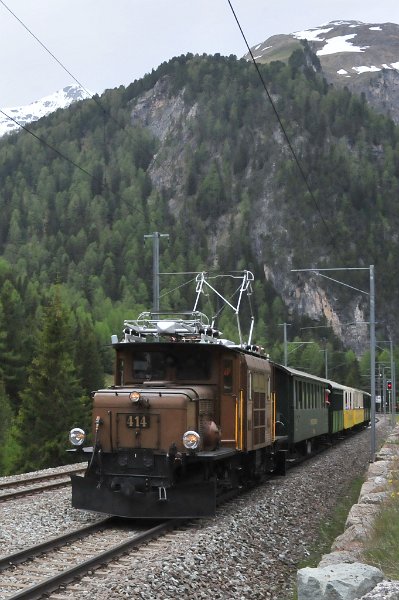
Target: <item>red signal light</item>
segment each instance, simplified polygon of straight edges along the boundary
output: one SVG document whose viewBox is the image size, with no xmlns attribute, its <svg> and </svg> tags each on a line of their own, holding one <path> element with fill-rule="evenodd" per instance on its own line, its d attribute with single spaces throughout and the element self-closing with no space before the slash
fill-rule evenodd
<svg viewBox="0 0 399 600">
<path fill-rule="evenodd" d="M 392 390 L 392 383 L 391 381 L 387 381 L 387 390 Z"/>
</svg>

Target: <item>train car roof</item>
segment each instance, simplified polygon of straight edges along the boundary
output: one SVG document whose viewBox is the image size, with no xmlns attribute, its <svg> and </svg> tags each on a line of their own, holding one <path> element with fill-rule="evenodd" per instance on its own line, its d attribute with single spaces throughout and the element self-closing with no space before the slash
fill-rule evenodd
<svg viewBox="0 0 399 600">
<path fill-rule="evenodd" d="M 358 388 L 355 388 L 351 386 L 347 386 L 336 382 L 331 380 L 325 380 L 329 383 L 335 388 L 337 389 L 353 391 L 357 391 L 370 396 L 372 395 L 370 393 L 365 391 Z"/>
<path fill-rule="evenodd" d="M 333 388 L 344 391 L 345 390 L 358 391 L 364 394 L 370 395 L 370 393 L 360 389 L 345 385 L 329 379 L 319 377 L 293 368 L 278 364 L 279 363 L 273 363 L 276 367 L 286 372 L 290 375 L 305 378 L 322 383 L 331 385 Z"/>
<path fill-rule="evenodd" d="M 292 367 L 285 366 L 277 363 L 273 363 L 275 367 L 276 367 L 284 371 L 290 375 L 295 376 L 301 377 L 305 378 L 324 383 L 332 383 L 329 380 L 316 376 L 306 372 L 291 368 Z"/>
</svg>

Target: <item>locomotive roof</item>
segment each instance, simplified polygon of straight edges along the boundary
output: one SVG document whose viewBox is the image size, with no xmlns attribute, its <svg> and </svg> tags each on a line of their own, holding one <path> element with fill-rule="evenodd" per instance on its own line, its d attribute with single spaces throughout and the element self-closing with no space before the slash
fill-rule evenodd
<svg viewBox="0 0 399 600">
<path fill-rule="evenodd" d="M 175 313 L 167 312 L 161 312 L 157 309 L 151 312 L 142 312 L 136 320 L 124 320 L 123 339 L 119 340 L 117 335 L 111 336 L 112 345 L 119 347 L 119 343 L 134 343 L 146 341 L 159 341 L 163 340 L 222 345 L 226 347 L 259 353 L 259 348 L 251 343 L 254 323 L 251 304 L 249 298 L 252 293 L 252 283 L 255 277 L 250 271 L 246 270 L 240 272 L 233 272 L 224 275 L 206 272 L 197 273 L 195 278 L 196 286 L 196 298 L 192 310 Z M 237 321 L 237 331 L 239 344 L 221 337 L 221 332 L 215 327 L 218 316 L 226 306 L 233 310 Z M 218 304 L 223 303 L 223 305 L 211 319 L 198 309 L 201 297 L 205 294 L 209 301 L 209 295 L 214 294 L 217 298 Z M 251 318 L 247 342 L 244 342 L 239 314 L 242 298 L 248 297 Z M 230 282 L 237 283 L 237 288 L 229 298 L 224 297 L 222 293 L 214 287 L 217 282 L 229 277 Z M 154 307 L 158 303 L 154 301 Z"/>
<path fill-rule="evenodd" d="M 206 315 L 198 311 L 189 311 L 180 313 L 155 313 L 147 312 L 141 313 L 137 319 L 124 321 L 123 337 L 120 341 L 116 335 L 111 336 L 111 341 L 114 348 L 121 349 L 127 344 L 172 343 L 212 345 L 222 346 L 227 349 L 245 351 L 262 356 L 263 348 L 253 344 L 238 344 L 230 340 L 221 337 L 222 333 L 211 323 Z"/>
</svg>

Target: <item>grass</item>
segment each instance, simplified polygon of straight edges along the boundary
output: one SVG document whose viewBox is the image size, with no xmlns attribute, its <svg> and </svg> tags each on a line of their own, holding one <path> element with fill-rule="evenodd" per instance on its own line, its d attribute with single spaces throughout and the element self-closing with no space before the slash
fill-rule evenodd
<svg viewBox="0 0 399 600">
<path fill-rule="evenodd" d="M 310 549 L 310 554 L 305 560 L 298 564 L 297 569 L 308 567 L 317 567 L 321 559 L 322 555 L 330 552 L 332 544 L 337 537 L 344 532 L 345 524 L 348 514 L 352 506 L 357 502 L 364 479 L 359 477 L 353 481 L 344 497 L 341 498 L 332 512 L 328 520 L 321 524 L 319 531 L 319 535 L 314 547 Z M 293 600 L 297 600 L 297 591 L 294 592 Z"/>
<path fill-rule="evenodd" d="M 389 489 L 390 494 L 389 498 L 384 504 L 381 511 L 376 520 L 373 528 L 373 532 L 368 541 L 364 556 L 367 562 L 381 569 L 388 578 L 399 580 L 399 477 L 398 466 L 397 464 L 394 473 L 389 481 L 390 488 Z"/>
<path fill-rule="evenodd" d="M 301 47 L 300 43 L 296 39 L 291 42 L 284 41 L 283 45 L 277 43 L 271 51 L 263 56 L 260 60 L 261 63 L 267 64 L 274 61 L 278 61 L 287 62 L 292 53 L 296 49 L 300 49 Z"/>
<path fill-rule="evenodd" d="M 351 484 L 344 497 L 341 498 L 332 512 L 328 520 L 321 524 L 319 531 L 318 539 L 315 543 L 314 547 L 310 549 L 310 554 L 305 560 L 298 564 L 297 570 L 307 567 L 317 567 L 323 554 L 331 552 L 331 546 L 336 537 L 344 532 L 345 524 L 348 514 L 352 506 L 357 502 L 364 478 L 356 478 Z M 293 600 L 297 600 L 297 591 L 294 592 Z"/>
</svg>

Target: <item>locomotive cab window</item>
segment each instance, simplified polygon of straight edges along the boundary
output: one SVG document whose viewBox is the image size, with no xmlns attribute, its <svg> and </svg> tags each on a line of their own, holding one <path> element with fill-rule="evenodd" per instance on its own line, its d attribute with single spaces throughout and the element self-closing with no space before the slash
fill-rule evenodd
<svg viewBox="0 0 399 600">
<path fill-rule="evenodd" d="M 176 379 L 180 381 L 189 380 L 207 381 L 210 377 L 210 358 L 209 354 L 201 353 L 196 353 L 188 354 L 186 352 L 180 356 L 176 363 Z"/>
<path fill-rule="evenodd" d="M 165 349 L 165 351 L 143 351 L 135 352 L 132 359 L 132 373 L 134 381 L 160 381 L 164 380 L 191 381 L 205 381 L 210 378 L 211 370 L 211 362 L 209 354 L 203 353 L 187 353 L 187 349 L 181 350 L 175 350 Z"/>
<path fill-rule="evenodd" d="M 162 352 L 139 352 L 134 355 L 132 363 L 133 375 L 134 380 L 144 381 L 145 380 L 160 380 L 165 379 L 165 358 Z"/>
</svg>

